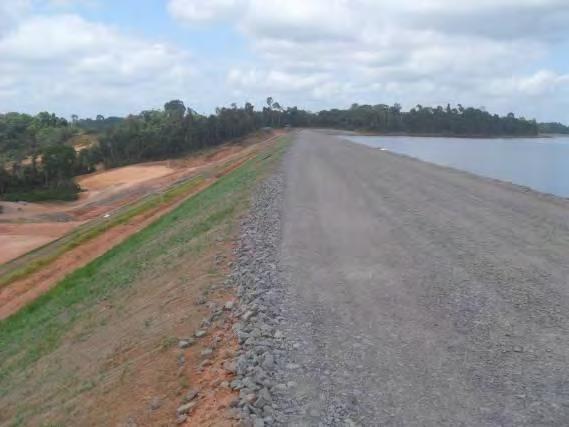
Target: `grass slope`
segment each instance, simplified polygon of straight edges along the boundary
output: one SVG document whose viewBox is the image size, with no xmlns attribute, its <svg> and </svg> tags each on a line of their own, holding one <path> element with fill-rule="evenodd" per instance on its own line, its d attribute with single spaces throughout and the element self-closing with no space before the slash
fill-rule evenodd
<svg viewBox="0 0 569 427">
<path fill-rule="evenodd" d="M 46 358 L 60 347 L 72 335 L 89 334 L 97 325 L 97 308 L 126 294 L 143 280 L 154 280 L 158 283 L 161 276 L 183 264 L 188 263 L 211 243 L 207 236 L 211 230 L 225 227 L 234 228 L 238 218 L 246 210 L 251 190 L 254 185 L 275 163 L 285 149 L 286 137 L 269 146 L 257 156 L 222 178 L 212 186 L 192 197 L 171 212 L 84 267 L 69 275 L 53 289 L 39 298 L 19 312 L 0 323 L 0 424 L 9 421 L 4 416 L 13 411 L 6 411 L 13 402 L 11 395 L 25 382 L 37 374 L 39 364 L 44 367 Z M 11 418 L 14 424 L 20 424 L 35 411 L 23 402 L 17 416 Z"/>
</svg>

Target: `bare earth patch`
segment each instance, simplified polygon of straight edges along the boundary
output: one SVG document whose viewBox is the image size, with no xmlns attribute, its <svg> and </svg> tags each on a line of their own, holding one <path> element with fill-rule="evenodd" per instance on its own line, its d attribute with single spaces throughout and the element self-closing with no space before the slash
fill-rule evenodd
<svg viewBox="0 0 569 427">
<path fill-rule="evenodd" d="M 26 253 L 35 248 L 50 242 L 81 224 L 83 222 L 66 222 L 64 223 L 26 223 L 20 224 L 0 223 L 0 248 L 3 248 L 0 252 L 0 264 Z"/>
<path fill-rule="evenodd" d="M 163 165 L 153 164 L 147 165 L 134 165 L 98 172 L 80 177 L 76 180 L 80 186 L 90 194 L 91 192 L 100 191 L 119 186 L 131 186 L 152 179 L 161 177 L 172 173 L 173 169 Z"/>
</svg>

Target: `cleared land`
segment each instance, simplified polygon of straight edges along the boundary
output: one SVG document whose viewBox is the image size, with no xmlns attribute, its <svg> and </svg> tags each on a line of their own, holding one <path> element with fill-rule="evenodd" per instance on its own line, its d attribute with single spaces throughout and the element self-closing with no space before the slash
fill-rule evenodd
<svg viewBox="0 0 569 427">
<path fill-rule="evenodd" d="M 179 339 L 192 336 L 196 330 L 204 326 L 202 321 L 225 302 L 236 298 L 222 284 L 228 273 L 234 239 L 238 232 L 238 220 L 247 209 L 250 194 L 256 183 L 274 167 L 282 153 L 284 140 L 277 140 L 260 146 L 257 154 L 241 162 L 231 164 L 219 180 L 92 262 L 69 275 L 55 287 L 12 316 L 0 322 L 0 425 L 174 425 L 176 418 L 176 409 L 190 389 L 199 388 L 198 406 L 194 409 L 188 425 L 235 425 L 226 410 L 235 393 L 222 385 L 232 374 L 222 367 L 222 362 L 232 357 L 236 346 L 231 330 L 232 320 L 225 315 L 212 322 L 205 337 L 186 349 L 177 348 Z M 211 355 L 201 353 L 207 348 L 214 350 Z"/>
<path fill-rule="evenodd" d="M 0 223 L 0 246 L 2 250 L 0 253 L 0 264 L 4 263 L 16 257 L 26 253 L 38 247 L 46 244 L 52 241 L 75 228 L 78 224 L 74 222 L 65 222 L 63 223 Z"/>
<path fill-rule="evenodd" d="M 10 263 L 0 267 L 0 319 L 6 318 L 48 290 L 72 271 L 84 265 L 174 208 L 186 197 L 208 186 L 262 149 L 266 135 L 258 135 L 239 144 L 227 145 L 203 154 L 182 159 L 150 164 L 137 165 L 96 173 L 78 179 L 87 190 L 86 201 L 73 204 L 64 204 L 63 209 L 85 218 L 80 222 L 0 223 L 1 242 L 4 238 L 13 249 L 17 244 L 22 251 L 58 238 L 56 242 Z M 35 213 L 26 220 L 41 221 L 41 217 Z M 80 224 L 80 228 L 61 237 L 65 233 L 76 228 Z M 32 211 L 39 209 L 37 205 L 32 206 Z M 111 212 L 107 219 L 103 212 Z M 86 220 L 96 214 L 97 218 Z"/>
<path fill-rule="evenodd" d="M 301 344 L 294 353 L 301 370 L 288 376 L 298 382 L 298 404 L 313 404 L 295 425 L 313 424 L 322 419 L 342 421 L 348 417 L 362 425 L 502 425 L 568 425 L 569 360 L 569 202 L 515 186 L 440 167 L 313 132 L 302 131 L 286 160 L 286 186 L 283 214 L 282 268 L 289 280 L 292 302 L 280 310 L 288 319 L 288 336 Z"/>
<path fill-rule="evenodd" d="M 0 241 L 2 249 L 0 256 L 0 264 L 5 263 L 60 237 L 71 230 L 80 226 L 87 221 L 100 218 L 107 214 L 111 214 L 121 207 L 133 203 L 151 193 L 162 191 L 172 184 L 197 174 L 207 168 L 218 165 L 234 158 L 255 143 L 267 138 L 267 135 L 260 134 L 244 140 L 240 143 L 233 143 L 180 159 L 146 163 L 101 171 L 77 177 L 76 180 L 83 190 L 78 200 L 74 202 L 50 203 L 0 202 L 2 209 L 0 216 Z"/>
</svg>

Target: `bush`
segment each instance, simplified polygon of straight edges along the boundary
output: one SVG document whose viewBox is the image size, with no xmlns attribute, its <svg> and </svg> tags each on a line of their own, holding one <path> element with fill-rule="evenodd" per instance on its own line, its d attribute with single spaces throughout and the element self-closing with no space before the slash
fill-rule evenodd
<svg viewBox="0 0 569 427">
<path fill-rule="evenodd" d="M 78 199 L 78 194 L 81 190 L 77 184 L 73 183 L 70 183 L 56 187 L 41 188 L 5 193 L 1 198 L 6 201 L 16 202 L 21 201 L 31 202 L 54 201 L 74 201 Z"/>
</svg>

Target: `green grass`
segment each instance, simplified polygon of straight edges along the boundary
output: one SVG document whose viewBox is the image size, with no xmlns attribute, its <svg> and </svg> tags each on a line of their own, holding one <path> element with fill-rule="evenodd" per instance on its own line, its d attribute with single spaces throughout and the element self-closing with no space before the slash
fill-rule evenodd
<svg viewBox="0 0 569 427">
<path fill-rule="evenodd" d="M 273 166 L 284 151 L 286 145 L 284 137 L 282 142 L 269 148 L 219 180 L 213 185 L 182 203 L 179 207 L 82 268 L 69 275 L 54 288 L 12 316 L 0 322 L 0 408 L 2 397 L 10 393 L 11 386 L 31 373 L 35 363 L 58 348 L 66 336 L 79 321 L 89 317 L 91 308 L 105 301 L 110 301 L 136 284 L 137 280 L 157 277 L 192 256 L 192 251 L 201 250 L 188 243 L 197 240 L 207 242 L 208 231 L 226 224 L 234 224 L 237 217 L 247 205 L 253 184 Z"/>
</svg>

